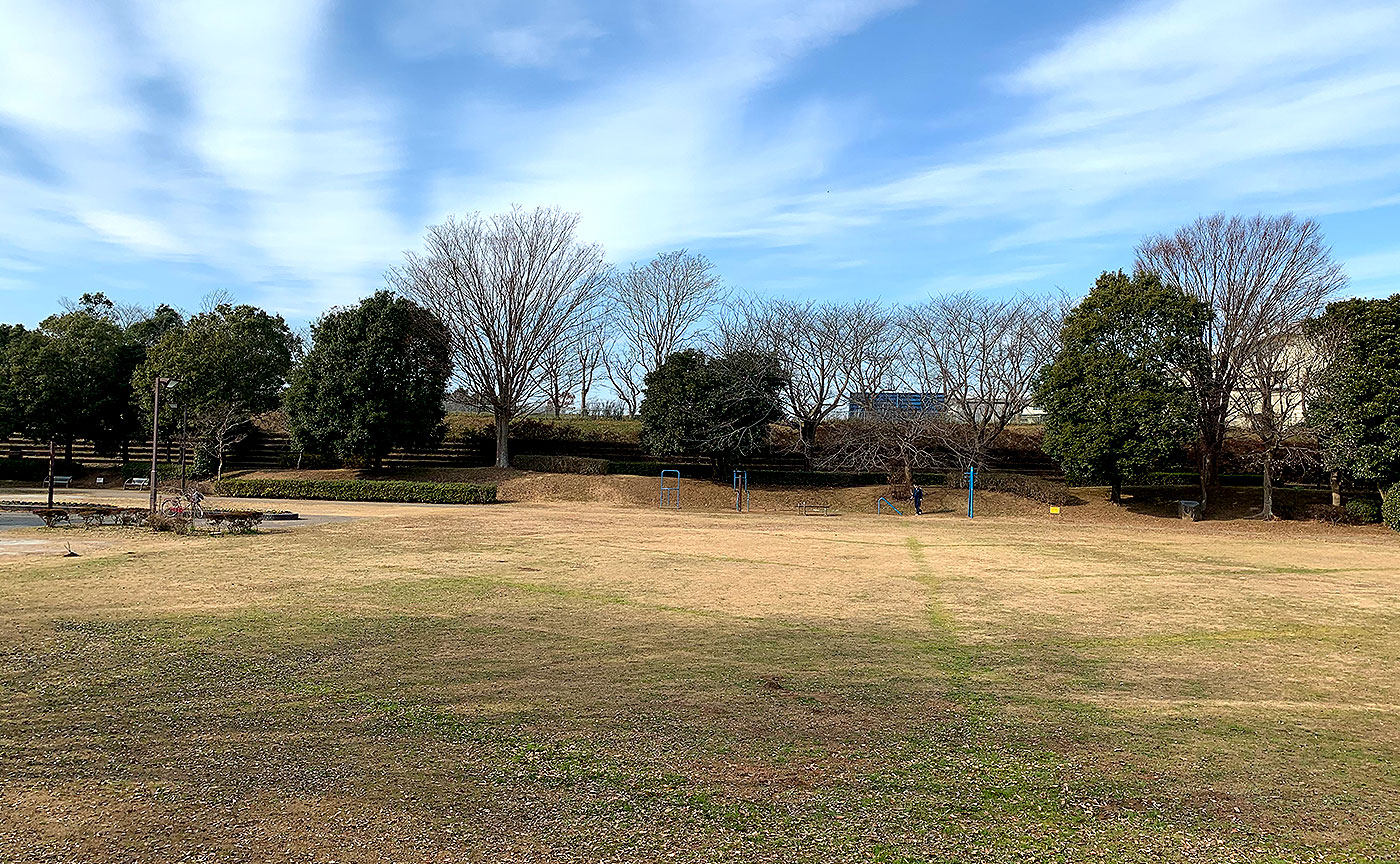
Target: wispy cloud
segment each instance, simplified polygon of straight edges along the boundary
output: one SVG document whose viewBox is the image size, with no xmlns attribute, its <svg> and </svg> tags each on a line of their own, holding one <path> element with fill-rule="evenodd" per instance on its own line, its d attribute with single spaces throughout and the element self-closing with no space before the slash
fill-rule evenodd
<svg viewBox="0 0 1400 864">
<path fill-rule="evenodd" d="M 669 48 L 633 74 L 602 82 L 568 103 L 527 111 L 490 104 L 469 105 L 465 144 L 482 159 L 478 171 L 440 179 L 436 210 L 499 209 L 511 202 L 552 202 L 583 213 L 585 229 L 622 256 L 702 238 L 742 236 L 772 224 L 798 185 L 822 175 L 851 135 L 851 119 L 843 106 L 812 98 L 756 126 L 745 121 L 752 98 L 783 75 L 796 60 L 900 6 L 904 0 L 770 0 L 742 2 L 678 3 L 661 22 L 647 22 L 648 29 L 662 31 Z"/>
<path fill-rule="evenodd" d="M 1308 3 L 1274 0 L 1221 3 L 1214 0 L 1143 3 L 1071 34 L 1060 45 L 995 83 L 1005 92 L 1030 101 L 1021 118 L 1003 132 L 964 147 L 963 153 L 890 181 L 799 203 L 794 212 L 843 213 L 865 218 L 880 212 L 909 214 L 932 223 L 983 219 L 1005 224 L 992 248 L 1148 228 L 1205 210 L 1234 207 L 1290 207 L 1304 200 L 1323 209 L 1333 200 L 1378 202 L 1395 191 L 1396 146 L 1400 141 L 1400 57 L 1392 48 L 1400 38 L 1400 8 L 1390 3 Z"/>
</svg>

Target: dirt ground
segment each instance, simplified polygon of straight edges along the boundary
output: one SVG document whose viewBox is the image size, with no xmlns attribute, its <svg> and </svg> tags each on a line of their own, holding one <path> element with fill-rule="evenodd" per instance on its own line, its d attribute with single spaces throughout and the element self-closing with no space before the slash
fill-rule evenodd
<svg viewBox="0 0 1400 864">
<path fill-rule="evenodd" d="M 780 508 L 819 489 L 754 494 L 754 513 L 735 514 L 727 485 L 689 484 L 679 512 L 656 509 L 652 479 L 518 474 L 501 475 L 504 505 L 456 507 L 293 502 L 289 507 L 351 520 L 241 537 L 174 537 L 116 530 L 8 530 L 1 539 L 70 544 L 81 556 L 0 556 L 0 861 L 576 861 L 1384 861 L 1400 859 L 1400 597 L 1400 541 L 1382 530 L 1241 521 L 1190 523 L 1088 501 L 1052 517 L 1043 506 L 979 493 L 980 518 L 875 516 L 869 489 L 827 493 L 844 515 L 806 518 Z"/>
</svg>

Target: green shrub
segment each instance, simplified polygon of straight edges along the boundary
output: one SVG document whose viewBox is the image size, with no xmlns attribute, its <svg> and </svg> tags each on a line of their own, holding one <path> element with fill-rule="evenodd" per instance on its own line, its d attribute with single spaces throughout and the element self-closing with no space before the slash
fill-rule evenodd
<svg viewBox="0 0 1400 864">
<path fill-rule="evenodd" d="M 123 479 L 150 477 L 150 462 L 124 462 L 120 467 L 120 473 Z M 157 462 L 157 482 L 173 480 L 178 480 L 180 473 L 180 467 L 178 463 Z M 187 463 L 187 476 L 194 476 L 191 466 Z"/>
<path fill-rule="evenodd" d="M 215 486 L 215 494 L 227 497 L 322 500 L 458 504 L 482 504 L 495 502 L 497 493 L 496 485 L 461 483 L 441 483 L 410 481 L 267 479 L 249 478 L 231 478 L 222 480 Z"/>
<path fill-rule="evenodd" d="M 1141 485 L 1148 486 L 1200 486 L 1200 476 L 1197 472 L 1175 471 L 1152 472 L 1141 479 Z M 1139 485 L 1134 482 L 1127 485 Z"/>
<path fill-rule="evenodd" d="M 527 455 L 512 456 L 512 467 L 530 471 L 587 475 L 600 475 L 609 473 L 610 468 L 608 460 L 604 459 L 562 455 Z"/>
<path fill-rule="evenodd" d="M 1384 494 L 1381 514 L 1383 523 L 1393 530 L 1400 532 L 1400 483 L 1396 483 Z"/>
<path fill-rule="evenodd" d="M 1368 498 L 1355 498 L 1345 502 L 1344 507 L 1348 520 L 1354 524 L 1375 524 L 1381 522 L 1381 502 Z"/>
</svg>

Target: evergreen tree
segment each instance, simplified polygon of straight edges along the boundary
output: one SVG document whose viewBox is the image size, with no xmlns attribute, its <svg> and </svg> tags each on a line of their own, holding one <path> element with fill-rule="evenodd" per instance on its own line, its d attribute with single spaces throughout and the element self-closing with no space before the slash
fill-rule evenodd
<svg viewBox="0 0 1400 864">
<path fill-rule="evenodd" d="M 1209 306 L 1165 285 L 1152 273 L 1139 273 L 1130 278 L 1121 271 L 1102 273 L 1089 295 L 1066 317 L 1060 335 L 1060 345 L 1054 360 L 1041 371 L 1036 383 L 1036 403 L 1045 410 L 1044 450 L 1059 462 L 1068 477 L 1079 482 L 1105 483 L 1111 487 L 1111 501 L 1120 502 L 1123 483 L 1140 477 L 1165 462 L 1191 436 L 1197 408 L 1185 381 L 1185 372 L 1203 360 L 1202 335 L 1211 317 Z"/>
<path fill-rule="evenodd" d="M 290 430 L 300 449 L 364 460 L 376 471 L 390 449 L 428 450 L 440 444 L 446 431 L 444 401 L 447 382 L 452 372 L 446 328 L 438 317 L 409 300 L 383 290 L 351 308 L 333 310 L 312 326 L 313 345 L 294 373 L 283 401 Z"/>
<path fill-rule="evenodd" d="M 1308 418 L 1319 438 L 1324 465 L 1383 489 L 1400 480 L 1400 293 L 1387 299 L 1355 299 L 1329 304 L 1325 313 L 1309 326 L 1314 336 L 1334 342 L 1333 358 L 1323 374 L 1319 394 L 1308 407 Z"/>
<path fill-rule="evenodd" d="M 713 359 L 696 349 L 672 353 L 659 367 L 646 376 L 646 393 L 640 408 L 642 446 L 657 456 L 698 455 L 708 457 L 721 467 L 733 464 L 768 443 L 769 425 L 782 419 L 779 391 L 787 381 L 775 356 L 744 350 Z"/>
</svg>

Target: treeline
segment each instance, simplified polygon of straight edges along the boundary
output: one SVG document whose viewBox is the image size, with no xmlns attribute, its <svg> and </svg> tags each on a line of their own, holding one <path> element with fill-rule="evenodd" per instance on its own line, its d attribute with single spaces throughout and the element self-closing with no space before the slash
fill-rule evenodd
<svg viewBox="0 0 1400 864">
<path fill-rule="evenodd" d="M 280 317 L 246 305 L 215 301 L 191 317 L 165 306 L 149 311 L 119 307 L 95 293 L 31 330 L 13 325 L 0 331 L 0 429 L 67 446 L 81 438 L 114 455 L 149 428 L 155 394 L 162 387 L 161 434 L 188 434 L 207 473 L 221 473 L 224 454 L 257 414 L 280 408 L 299 449 L 375 467 L 392 448 L 429 450 L 443 441 L 445 393 L 495 417 L 497 466 L 510 466 L 509 422 L 522 414 L 598 410 L 598 390 L 611 389 L 622 412 L 643 419 L 643 444 L 657 456 L 705 455 L 725 465 L 766 444 L 770 423 L 789 424 L 809 467 L 886 474 L 906 481 L 917 471 L 984 465 L 1008 426 L 1034 404 L 1045 410 L 1046 448 L 1073 480 L 1108 484 L 1116 501 L 1123 485 L 1145 477 L 1187 447 L 1199 458 L 1203 500 L 1217 483 L 1229 429 L 1252 429 L 1267 490 L 1280 468 L 1316 459 L 1337 479 L 1388 486 L 1400 479 L 1399 299 L 1332 303 L 1347 281 L 1314 222 L 1291 217 L 1210 217 L 1139 244 L 1131 272 L 1107 270 L 1078 305 L 1061 297 L 944 295 L 906 306 L 873 301 L 823 302 L 746 295 L 726 288 L 706 258 L 681 249 L 619 269 L 608 264 L 601 248 L 577 240 L 577 216 L 552 209 L 516 210 L 449 220 L 428 230 L 423 248 L 389 271 L 387 290 L 319 318 L 304 345 Z M 849 404 L 856 419 L 829 425 Z"/>
</svg>

